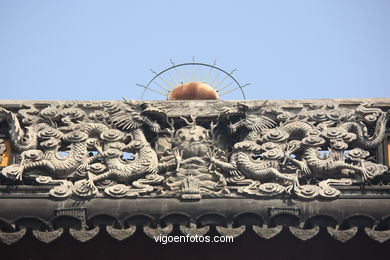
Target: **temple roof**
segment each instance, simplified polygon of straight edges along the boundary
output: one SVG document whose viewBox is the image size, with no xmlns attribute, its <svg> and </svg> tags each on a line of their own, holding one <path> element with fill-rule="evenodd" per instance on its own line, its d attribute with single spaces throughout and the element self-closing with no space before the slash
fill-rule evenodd
<svg viewBox="0 0 390 260">
<path fill-rule="evenodd" d="M 283 232 L 288 232 L 299 240 L 306 241 L 326 233 L 341 242 L 347 242 L 362 231 L 370 239 L 382 243 L 390 239 L 390 187 L 388 150 L 390 98 L 376 99 L 341 99 L 274 101 L 228 101 L 212 100 L 180 101 L 0 101 L 0 168 L 2 173 L 0 181 L 0 241 L 6 244 L 14 244 L 30 232 L 38 240 L 49 243 L 67 234 L 82 242 L 90 241 L 103 230 L 111 237 L 119 241 L 128 239 L 141 229 L 148 237 L 173 234 L 190 235 L 218 234 L 237 238 L 251 231 L 263 239 L 274 239 Z"/>
</svg>

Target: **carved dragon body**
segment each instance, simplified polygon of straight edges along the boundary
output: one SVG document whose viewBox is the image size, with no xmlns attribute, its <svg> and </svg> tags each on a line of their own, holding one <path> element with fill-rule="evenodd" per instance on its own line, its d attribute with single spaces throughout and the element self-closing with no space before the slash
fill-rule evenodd
<svg viewBox="0 0 390 260">
<path fill-rule="evenodd" d="M 10 126 L 9 131 L 10 139 L 13 147 L 16 151 L 21 152 L 36 148 L 38 144 L 37 137 L 37 132 L 49 125 L 43 123 L 39 123 L 33 120 L 33 117 L 31 117 L 31 125 L 26 126 L 24 131 L 22 127 L 16 114 L 4 108 L 0 107 L 0 113 L 4 113 L 7 117 L 7 122 L 8 120 Z"/>
<path fill-rule="evenodd" d="M 362 167 L 360 167 L 350 164 L 343 162 L 345 161 L 335 159 L 335 157 L 330 154 L 330 156 L 326 158 L 321 158 L 317 148 L 309 147 L 304 150 L 304 157 L 309 167 L 314 174 L 321 175 L 327 175 L 338 174 L 342 173 L 342 170 L 347 169 L 354 170 L 363 174 L 364 175 L 366 174 L 366 170 Z"/>
<path fill-rule="evenodd" d="M 95 182 L 106 179 L 114 179 L 120 182 L 127 183 L 140 178 L 149 173 L 158 173 L 159 168 L 165 168 L 159 165 L 157 155 L 145 137 L 142 127 L 147 125 L 154 132 L 159 132 L 160 125 L 148 118 L 147 113 L 160 113 L 160 111 L 154 109 L 143 105 L 137 105 L 132 102 L 126 101 L 125 103 L 131 107 L 126 106 L 111 116 L 110 120 L 111 124 L 122 131 L 130 131 L 131 141 L 127 146 L 120 142 L 112 142 L 112 140 L 119 140 L 109 134 L 104 138 L 105 144 L 103 149 L 97 145 L 98 154 L 87 160 L 87 164 L 99 158 L 103 160 L 107 167 L 108 171 L 96 176 L 90 174 L 85 186 L 94 187 Z M 134 160 L 122 160 L 123 152 L 134 152 Z M 111 129 L 110 131 L 119 131 Z M 80 187 L 83 189 L 87 187 Z"/>
<path fill-rule="evenodd" d="M 356 165 L 344 162 L 344 152 L 350 142 L 356 137 L 355 143 L 365 148 L 372 148 L 377 146 L 383 138 L 387 121 L 388 113 L 381 115 L 378 119 L 373 137 L 367 137 L 364 133 L 364 128 L 361 124 L 354 122 L 347 122 L 338 127 L 324 129 L 322 133 L 314 128 L 311 124 L 301 121 L 292 121 L 273 129 L 267 129 L 268 127 L 262 124 L 256 126 L 248 127 L 246 121 L 245 127 L 250 130 L 242 142 L 235 145 L 229 163 L 224 162 L 211 158 L 212 162 L 221 168 L 233 174 L 240 173 L 248 178 L 259 180 L 263 180 L 269 178 L 276 178 L 290 181 L 294 181 L 296 177 L 290 174 L 285 174 L 280 172 L 280 167 L 283 163 L 279 160 L 283 158 L 290 161 L 306 174 L 311 173 L 324 176 L 329 175 L 339 174 L 346 170 L 352 170 L 362 174 L 363 179 L 367 180 L 372 178 L 378 174 L 382 174 L 385 168 L 381 167 L 381 170 L 374 172 L 370 172 L 364 164 Z M 327 137 L 331 146 L 331 152 L 329 157 L 323 159 L 317 152 L 326 141 L 320 135 Z M 264 147 L 265 153 L 260 154 L 260 159 L 253 159 L 262 149 L 253 149 L 257 146 L 256 141 L 262 143 Z M 303 148 L 302 159 L 298 160 L 290 157 L 291 154 Z M 243 124 L 244 120 L 237 122 L 229 127 L 234 129 Z M 263 117 L 260 122 L 266 121 L 271 122 Z M 370 168 L 374 165 L 370 163 Z M 268 154 L 272 154 L 271 158 Z"/>
<path fill-rule="evenodd" d="M 35 160 L 24 160 L 23 153 L 21 164 L 15 168 L 15 165 L 10 166 L 3 169 L 3 174 L 7 176 L 13 175 L 17 179 L 22 179 L 22 174 L 27 170 L 37 168 L 45 169 L 57 176 L 67 176 L 75 172 L 80 165 L 88 158 L 87 144 L 85 142 L 88 136 L 84 133 L 79 131 L 75 131 L 68 134 L 65 138 L 72 143 L 69 146 L 68 156 L 61 158 L 59 155 L 59 149 L 61 145 L 60 139 L 52 138 L 41 143 L 41 146 L 45 148 L 45 152 L 43 154 L 41 159 Z M 41 151 L 37 150 L 30 150 L 28 152 Z"/>
<path fill-rule="evenodd" d="M 283 158 L 283 153 L 278 149 L 269 150 L 262 154 L 261 153 L 262 159 L 253 159 L 261 150 L 260 146 L 253 142 L 248 141 L 245 141 L 235 144 L 234 149 L 235 149 L 231 157 L 230 163 L 223 162 L 212 157 L 210 159 L 212 163 L 225 170 L 230 172 L 233 175 L 237 175 L 241 174 L 248 178 L 262 181 L 273 178 L 296 183 L 297 179 L 296 175 L 290 174 L 284 174 L 279 171 L 280 158 Z"/>
<path fill-rule="evenodd" d="M 94 182 L 109 178 L 113 178 L 121 182 L 127 183 L 131 181 L 142 177 L 149 173 L 158 173 L 158 160 L 156 152 L 151 147 L 147 141 L 141 129 L 136 129 L 131 132 L 132 140 L 124 150 L 136 151 L 135 156 L 134 154 L 135 159 L 130 161 L 124 161 L 122 158 L 122 150 L 115 148 L 109 148 L 106 150 L 101 152 L 100 156 L 104 159 L 108 169 L 108 172 L 102 174 L 94 177 L 90 181 Z"/>
<path fill-rule="evenodd" d="M 348 132 L 353 131 L 357 136 L 355 143 L 356 146 L 359 147 L 366 149 L 369 149 L 377 147 L 380 144 L 384 137 L 385 133 L 386 125 L 390 115 L 390 111 L 381 114 L 377 120 L 375 130 L 373 136 L 367 138 L 367 134 L 365 130 L 365 126 L 357 122 L 348 122 L 344 123 L 339 127 L 346 129 Z"/>
<path fill-rule="evenodd" d="M 10 179 L 35 178 L 37 183 L 58 184 L 49 192 L 52 196 L 63 197 L 73 194 L 84 198 L 96 196 L 102 192 L 113 197 L 130 197 L 147 194 L 155 194 L 159 196 L 176 196 L 181 193 L 183 199 L 199 199 L 204 196 L 213 197 L 234 196 L 238 194 L 248 194 L 258 196 L 273 196 L 288 193 L 304 198 L 327 197 L 337 197 L 340 192 L 328 183 L 342 183 L 353 184 L 354 176 L 361 177 L 369 186 L 383 179 L 376 178 L 371 182 L 367 181 L 387 172 L 387 166 L 371 162 L 370 154 L 383 140 L 390 112 L 383 112 L 382 108 L 365 103 L 360 105 L 328 103 L 302 104 L 278 102 L 265 106 L 266 102 L 261 105 L 257 102 L 239 103 L 212 107 L 220 113 L 217 118 L 212 116 L 202 117 L 196 122 L 197 116 L 190 115 L 192 122 L 174 111 L 166 110 L 172 104 L 163 105 L 161 111 L 151 102 L 124 101 L 85 104 L 74 102 L 59 102 L 51 104 L 33 104 L 27 109 L 0 109 L 0 121 L 7 120 L 8 124 L 1 123 L 1 127 L 8 127 L 9 135 L 3 138 L 11 143 L 14 151 L 12 159 L 16 164 L 4 166 L 1 173 Z M 345 179 L 335 180 L 348 175 L 347 183 Z M 131 153 L 131 158 L 127 158 L 126 153 Z M 171 127 L 161 131 L 167 125 Z M 0 151 L 5 146 L 0 144 Z M 66 190 L 66 195 L 61 190 Z"/>
<path fill-rule="evenodd" d="M 308 136 L 303 141 L 306 145 L 303 152 L 303 156 L 312 172 L 318 175 L 331 175 L 343 173 L 344 170 L 352 170 L 356 173 L 361 173 L 364 180 L 371 179 L 387 170 L 385 167 L 377 167 L 378 165 L 367 162 L 356 165 L 345 162 L 344 155 L 344 151 L 348 148 L 349 144 L 353 144 L 363 148 L 374 148 L 378 146 L 383 139 L 385 133 L 385 129 L 389 114 L 388 112 L 381 114 L 377 121 L 373 136 L 368 138 L 364 131 L 365 125 L 355 122 L 346 122 L 337 127 L 330 127 L 323 130 L 321 135 L 330 141 L 330 153 L 328 157 L 324 158 L 321 157 L 318 152 L 319 148 L 325 141 L 319 136 Z M 369 170 L 371 167 L 378 168 L 375 172 Z"/>
</svg>

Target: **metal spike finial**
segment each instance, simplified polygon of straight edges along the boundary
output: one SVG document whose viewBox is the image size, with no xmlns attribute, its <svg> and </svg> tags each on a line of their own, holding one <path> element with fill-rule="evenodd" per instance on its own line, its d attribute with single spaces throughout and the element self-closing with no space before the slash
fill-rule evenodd
<svg viewBox="0 0 390 260">
<path fill-rule="evenodd" d="M 219 96 L 224 95 L 240 88 L 244 100 L 246 98 L 242 88 L 250 84 L 241 85 L 232 75 L 237 69 L 236 68 L 229 72 L 217 67 L 217 59 L 214 60 L 212 64 L 208 64 L 196 62 L 194 55 L 192 58 L 192 62 L 177 64 L 170 58 L 170 62 L 172 66 L 158 73 L 152 69 L 149 70 L 155 75 L 146 86 L 137 84 L 145 89 L 142 94 L 142 99 L 146 90 L 150 90 L 165 96 L 168 94 L 164 93 L 161 93 L 167 91 L 169 93 L 174 89 L 185 83 L 192 81 L 207 84 L 217 92 L 218 92 Z M 174 76 L 170 74 L 170 70 L 174 71 L 176 75 Z M 153 90 L 151 83 L 155 83 L 155 86 Z M 166 79 L 162 74 L 168 74 Z M 227 84 L 226 82 L 230 77 L 230 80 Z M 199 72 L 198 70 L 198 66 L 200 66 Z M 157 78 L 160 82 L 156 82 Z M 206 67 L 208 71 L 204 70 Z M 232 86 L 233 83 L 235 87 Z M 158 91 L 163 90 L 165 91 Z"/>
<path fill-rule="evenodd" d="M 186 69 L 187 68 L 183 68 L 184 72 L 184 76 L 185 82 L 189 82 L 189 78 L 188 73 Z"/>
<path fill-rule="evenodd" d="M 165 90 L 168 92 L 172 91 L 170 90 L 172 89 L 166 88 L 168 87 L 163 86 L 157 82 L 155 82 L 156 85 Z"/>
<path fill-rule="evenodd" d="M 147 89 L 147 87 L 141 84 L 139 84 L 137 83 L 136 85 L 143 88 Z"/>
<path fill-rule="evenodd" d="M 172 76 L 168 71 L 168 75 L 171 80 L 172 81 L 173 81 L 176 86 L 180 85 L 176 80 L 173 76 L 172 78 Z"/>
<path fill-rule="evenodd" d="M 231 82 L 225 85 L 224 86 L 217 89 L 215 90 L 218 92 L 226 88 L 234 83 L 234 81 L 231 81 Z"/>
<path fill-rule="evenodd" d="M 192 69 L 191 77 L 191 81 L 196 81 L 195 74 L 195 56 L 193 56 L 192 59 L 193 64 Z"/>
<path fill-rule="evenodd" d="M 211 87 L 218 78 L 221 73 L 222 72 L 218 71 L 215 76 L 213 80 L 209 83 L 209 84 Z"/>
<path fill-rule="evenodd" d="M 219 97 L 220 96 L 227 94 L 236 90 L 240 89 L 240 87 L 239 87 L 225 91 L 221 93 L 219 93 Z M 241 88 L 243 87 L 242 85 Z"/>
<path fill-rule="evenodd" d="M 202 82 L 203 74 L 203 67 L 201 67 L 199 71 L 199 76 L 198 81 L 201 82 Z"/>
<path fill-rule="evenodd" d="M 166 93 L 161 92 L 161 91 L 150 88 L 149 88 L 146 86 L 140 84 L 136 84 L 136 85 L 145 89 L 147 89 L 156 93 L 160 94 L 164 96 L 168 96 L 168 94 Z"/>
</svg>

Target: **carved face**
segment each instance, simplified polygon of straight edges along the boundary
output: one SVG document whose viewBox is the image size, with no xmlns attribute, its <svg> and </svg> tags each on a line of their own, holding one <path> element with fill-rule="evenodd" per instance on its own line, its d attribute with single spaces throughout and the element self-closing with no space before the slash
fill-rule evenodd
<svg viewBox="0 0 390 260">
<path fill-rule="evenodd" d="M 177 131 L 175 135 L 177 141 L 182 142 L 180 143 L 187 142 L 192 143 L 203 142 L 208 139 L 208 130 L 200 126 L 186 126 Z"/>
<path fill-rule="evenodd" d="M 180 129 L 176 132 L 175 137 L 175 142 L 176 146 L 180 148 L 183 152 L 183 156 L 186 158 L 195 157 L 201 157 L 206 155 L 207 149 L 206 145 L 209 141 L 209 131 L 203 127 L 194 125 L 190 126 L 187 126 Z"/>
</svg>

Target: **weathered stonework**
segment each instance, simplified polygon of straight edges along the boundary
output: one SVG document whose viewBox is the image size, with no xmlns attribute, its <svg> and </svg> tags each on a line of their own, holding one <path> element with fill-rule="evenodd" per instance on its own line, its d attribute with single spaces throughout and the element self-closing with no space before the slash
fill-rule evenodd
<svg viewBox="0 0 390 260">
<path fill-rule="evenodd" d="M 181 224 L 181 233 L 208 233 L 208 224 L 217 225 L 217 232 L 238 236 L 245 231 L 245 225 L 253 225 L 253 230 L 263 238 L 272 238 L 282 230 L 281 225 L 287 225 L 293 235 L 303 240 L 316 236 L 320 226 L 327 227 L 328 233 L 344 243 L 355 234 L 354 227 L 364 227 L 368 235 L 375 240 L 383 242 L 389 238 L 390 204 L 390 191 L 388 172 L 385 159 L 387 127 L 389 117 L 390 99 L 346 100 L 254 101 L 132 101 L 97 102 L 66 101 L 62 102 L 0 101 L 0 155 L 6 151 L 5 141 L 12 143 L 11 164 L 1 168 L 0 204 L 4 209 L 0 214 L 3 223 L 0 238 L 5 243 L 13 243 L 23 236 L 26 228 L 33 228 L 35 238 L 48 243 L 62 235 L 64 229 L 81 242 L 91 239 L 99 232 L 99 224 L 106 224 L 108 234 L 120 241 L 135 233 L 135 225 L 142 223 L 147 235 L 171 233 L 171 224 Z M 66 226 L 61 218 L 72 218 L 64 222 L 75 224 Z M 26 216 L 34 216 L 35 220 L 22 220 Z M 281 216 L 289 216 L 287 221 Z"/>
</svg>

